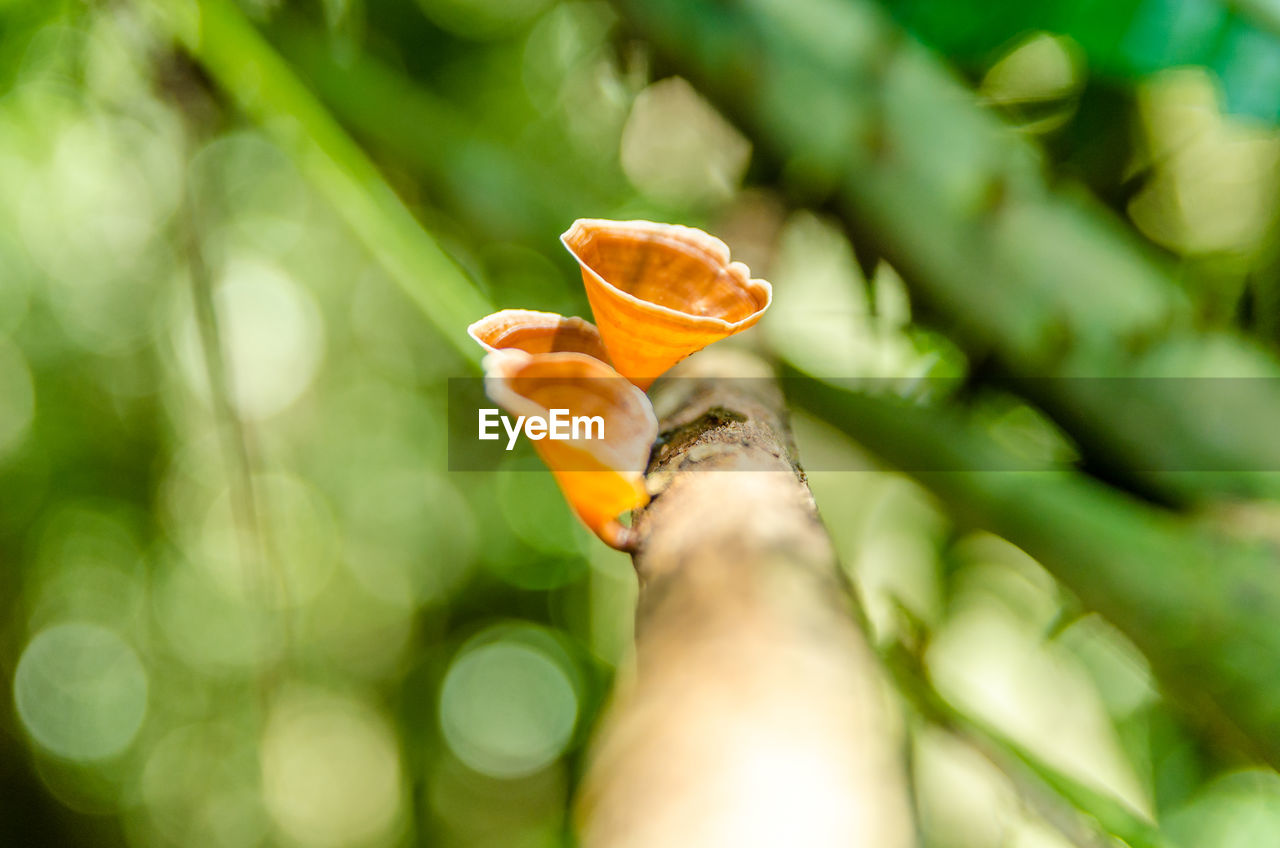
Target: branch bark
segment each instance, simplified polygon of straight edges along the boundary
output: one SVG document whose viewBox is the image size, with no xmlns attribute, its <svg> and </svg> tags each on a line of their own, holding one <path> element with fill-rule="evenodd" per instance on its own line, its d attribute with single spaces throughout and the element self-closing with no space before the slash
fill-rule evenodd
<svg viewBox="0 0 1280 848">
<path fill-rule="evenodd" d="M 597 739 L 580 803 L 579 829 L 588 848 L 742 848 L 783 845 L 899 848 L 915 841 L 885 693 L 856 620 L 854 604 L 794 454 L 779 392 L 766 366 L 751 357 L 703 354 L 654 389 L 664 439 L 651 462 L 648 481 L 656 496 L 634 521 L 642 542 L 633 559 L 641 581 L 634 668 L 625 674 Z"/>
</svg>

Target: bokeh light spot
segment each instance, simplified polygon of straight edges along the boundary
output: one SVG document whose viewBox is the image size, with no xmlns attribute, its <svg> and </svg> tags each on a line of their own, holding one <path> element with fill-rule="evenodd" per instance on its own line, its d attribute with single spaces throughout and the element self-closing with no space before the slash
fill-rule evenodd
<svg viewBox="0 0 1280 848">
<path fill-rule="evenodd" d="M 323 322 L 315 300 L 279 267 L 263 262 L 243 260 L 230 263 L 214 296 L 224 350 L 230 365 L 228 377 L 234 406 L 241 415 L 252 420 L 264 420 L 284 410 L 308 389 L 320 365 L 324 344 Z M 195 318 L 188 316 L 179 339 L 179 350 L 184 373 L 191 387 L 202 397 L 209 397 L 207 373 Z"/>
<path fill-rule="evenodd" d="M 246 544 L 251 553 L 253 542 L 240 517 L 248 506 L 236 499 L 240 494 L 227 487 L 212 503 L 200 527 L 197 550 L 201 564 L 229 597 L 239 598 L 248 603 L 276 607 L 302 604 L 314 598 L 331 578 L 337 563 L 334 518 L 325 498 L 301 477 L 277 471 L 253 476 L 253 504 L 260 512 L 262 527 L 268 528 L 264 555 L 246 557 Z"/>
<path fill-rule="evenodd" d="M 978 90 L 984 102 L 1000 109 L 1015 127 L 1027 132 L 1046 132 L 1064 125 L 1074 113 L 1077 97 L 1085 82 L 1079 48 L 1068 38 L 1038 31 L 1026 36 L 989 69 Z"/>
<path fill-rule="evenodd" d="M 454 755 L 475 771 L 498 778 L 523 777 L 549 765 L 565 750 L 571 738 L 578 714 L 578 698 L 571 680 L 559 663 L 538 648 L 508 638 L 463 650 L 446 673 L 440 700 L 440 719 L 443 735 Z"/>
<path fill-rule="evenodd" d="M 31 736 L 46 749 L 68 759 L 85 761 L 103 759 L 120 753 L 132 742 L 142 724 L 147 709 L 148 677 L 135 651 L 115 633 L 101 626 L 69 622 L 46 629 L 33 638 L 22 654 L 14 677 L 14 695 L 18 714 Z"/>
<path fill-rule="evenodd" d="M 1233 253 L 1247 256 L 1265 246 L 1274 217 L 1275 200 L 1280 189 L 1280 133 L 1223 113 L 1218 80 L 1203 68 L 1178 68 L 1161 72 L 1143 83 L 1137 95 L 1150 173 L 1141 190 L 1129 201 L 1128 212 L 1136 227 L 1155 242 L 1183 254 Z"/>
<path fill-rule="evenodd" d="M 282 648 L 281 639 L 260 607 L 244 603 L 243 598 L 230 596 L 217 584 L 206 570 L 194 567 L 185 560 L 169 563 L 155 582 L 153 599 L 157 624 L 176 656 L 191 667 L 208 674 L 228 674 L 258 667 L 276 661 Z"/>
<path fill-rule="evenodd" d="M 1201 789 L 1188 803 L 1167 817 L 1166 827 L 1171 840 L 1176 840 L 1176 844 L 1208 848 L 1250 848 L 1273 843 L 1280 828 L 1280 778 L 1273 772 L 1260 769 L 1249 769 L 1228 774 Z"/>
<path fill-rule="evenodd" d="M 39 144 L 30 151 L 27 176 L 12 203 L 26 253 L 44 273 L 48 296 L 46 302 L 67 334 L 80 347 L 104 354 L 132 350 L 145 341 L 149 328 L 149 304 L 157 275 L 155 237 L 177 200 L 178 138 L 164 121 L 139 122 L 86 108 L 71 115 L 46 116 L 47 128 Z"/>
<path fill-rule="evenodd" d="M 446 597 L 466 575 L 476 549 L 475 523 L 467 504 L 445 477 L 397 469 L 378 473 L 370 472 L 360 480 L 359 495 L 345 503 L 348 532 L 345 537 L 345 561 L 353 576 L 367 592 L 394 606 L 412 602 L 431 602 Z"/>
<path fill-rule="evenodd" d="M 135 788 L 148 838 L 144 844 L 181 846 L 185 848 L 246 848 L 261 844 L 269 826 L 256 780 L 259 770 L 256 732 L 249 732 L 249 723 L 232 720 L 219 723 L 185 725 L 167 733 L 151 746 Z"/>
<path fill-rule="evenodd" d="M 261 747 L 263 790 L 268 810 L 279 829 L 295 842 L 316 848 L 375 844 L 392 834 L 401 806 L 401 767 L 397 742 L 384 717 L 362 702 L 343 696 L 312 692 L 295 692 L 287 694 L 271 711 Z"/>
<path fill-rule="evenodd" d="M 571 2 L 557 5 L 541 18 L 530 31 L 525 48 L 522 76 L 526 92 L 537 107 L 546 112 L 550 111 L 564 95 L 563 87 L 569 78 L 589 63 L 595 61 L 616 16 L 606 4 L 593 2 Z"/>
<path fill-rule="evenodd" d="M 227 249 L 234 251 L 237 246 L 275 256 L 283 255 L 301 239 L 308 224 L 309 200 L 296 169 L 285 153 L 256 131 L 248 130 L 230 134 L 210 142 L 192 160 L 190 172 L 193 193 L 207 210 L 206 214 L 220 218 L 225 224 L 212 235 Z"/>
<path fill-rule="evenodd" d="M 678 204 L 705 204 L 727 200 L 737 188 L 747 167 L 751 152 L 751 144 L 682 78 L 674 77 L 652 84 L 638 95 L 624 127 L 621 145 L 621 160 L 626 175 L 643 194 L 657 201 Z"/>
</svg>

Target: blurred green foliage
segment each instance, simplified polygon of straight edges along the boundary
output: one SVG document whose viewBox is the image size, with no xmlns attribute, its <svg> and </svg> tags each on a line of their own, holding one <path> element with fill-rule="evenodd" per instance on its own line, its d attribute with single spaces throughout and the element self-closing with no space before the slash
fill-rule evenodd
<svg viewBox="0 0 1280 848">
<path fill-rule="evenodd" d="M 1198 66 L 1210 69 L 1222 83 L 1228 111 L 1275 122 L 1280 116 L 1280 15 L 1269 2 L 1213 0 L 1119 0 L 1115 2 L 1081 2 L 1070 0 L 983 3 L 978 0 L 940 3 L 927 0 L 890 0 L 884 5 L 912 32 L 959 63 L 983 69 L 998 59 L 1014 40 L 1040 30 L 1068 36 L 1088 58 L 1091 71 L 1101 77 L 1127 82 L 1173 67 Z"/>
<path fill-rule="evenodd" d="M 676 76 L 613 6 L 591 0 L 200 0 L 83 3 L 0 0 L 0 667 L 11 691 L 0 714 L 0 846 L 564 846 L 584 746 L 628 646 L 635 586 L 629 562 L 578 527 L 544 473 L 520 460 L 495 473 L 447 471 L 446 379 L 474 372 L 464 326 L 493 305 L 586 314 L 576 269 L 555 238 L 575 217 L 652 218 L 706 226 L 775 287 L 777 304 L 748 342 L 809 373 L 886 378 L 916 402 L 963 403 L 968 422 L 1005 446 L 1052 460 L 1079 456 L 1078 433 L 990 379 L 987 340 L 966 336 L 944 298 L 917 303 L 915 278 L 878 259 L 894 245 L 833 218 L 821 160 L 783 157 L 727 120 L 697 87 Z M 1280 838 L 1280 786 L 1273 772 L 1242 761 L 1164 697 L 1143 653 L 1022 550 L 969 524 L 905 477 L 879 469 L 848 436 L 796 410 L 801 454 L 813 467 L 866 467 L 866 472 L 812 472 L 811 483 L 903 697 L 921 832 L 926 846 L 1062 846 L 1106 838 L 1187 848 L 1270 844 Z M 1030 141 L 1010 167 L 1085 180 L 1122 219 L 1123 236 L 1159 258 L 1197 332 L 1247 337 L 1268 364 L 1280 339 L 1280 276 L 1276 232 L 1280 50 L 1265 4 L 893 2 L 884 3 L 906 27 L 972 75 L 976 103 Z M 809 0 L 784 10 L 793 32 L 821 34 L 834 62 L 866 45 L 840 0 Z M 842 112 L 812 107 L 802 75 L 769 79 L 780 113 L 808 115 L 815 146 L 829 141 Z M 1203 520 L 1253 540 L 1277 538 L 1271 505 L 1199 503 Z M 925 153 L 966 135 L 942 109 L 913 143 Z M 969 187 L 979 156 L 936 157 L 948 185 Z M 967 378 L 964 397 L 926 398 L 924 377 Z M 1032 234 L 1070 259 L 1071 230 Z M 737 55 L 725 36 L 698 44 L 706 57 Z M 1212 344 L 1170 367 L 1199 374 Z M 1241 361 L 1226 353 L 1208 371 L 1235 375 Z M 1099 291 L 1133 281 L 1081 281 Z"/>
</svg>

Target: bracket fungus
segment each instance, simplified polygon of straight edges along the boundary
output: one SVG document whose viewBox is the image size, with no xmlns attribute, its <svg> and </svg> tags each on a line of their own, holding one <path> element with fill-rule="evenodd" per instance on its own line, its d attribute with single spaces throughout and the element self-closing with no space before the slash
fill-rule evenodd
<svg viewBox="0 0 1280 848">
<path fill-rule="evenodd" d="M 547 419 L 553 410 L 566 410 L 574 417 L 597 417 L 601 419 L 600 438 L 538 439 L 533 446 L 553 474 L 569 505 L 587 526 L 608 545 L 624 551 L 633 548 L 632 532 L 617 520 L 619 515 L 648 503 L 644 475 L 651 447 L 658 434 L 657 420 L 647 396 L 601 360 L 580 353 L 570 352 L 531 354 L 507 350 L 489 354 L 484 361 L 486 391 L 493 400 L 513 414 Z"/>
<path fill-rule="evenodd" d="M 769 282 L 751 278 L 746 264 L 730 261 L 728 247 L 720 240 L 700 230 L 684 226 L 640 221 L 621 222 L 580 218 L 560 239 L 579 264 L 594 318 L 616 370 L 645 390 L 655 379 L 684 358 L 714 342 L 753 326 L 771 303 L 772 292 Z"/>
<path fill-rule="evenodd" d="M 486 394 L 513 415 L 545 417 L 559 409 L 573 416 L 598 416 L 604 420 L 602 438 L 537 439 L 534 444 L 573 510 L 606 544 L 621 550 L 633 550 L 638 539 L 617 517 L 649 503 L 643 475 L 659 426 L 645 391 L 655 379 L 684 358 L 714 342 L 753 326 L 772 302 L 769 282 L 752 278 L 746 265 L 731 261 L 725 243 L 695 228 L 642 221 L 579 220 L 560 239 L 579 264 L 596 325 L 579 318 L 522 309 L 502 310 L 470 324 L 468 334 L 489 352 L 484 361 Z"/>
<path fill-rule="evenodd" d="M 593 324 L 578 317 L 566 317 L 553 313 L 519 309 L 505 309 L 480 319 L 467 327 L 470 337 L 490 352 L 503 349 L 518 349 L 532 354 L 555 352 L 577 352 L 608 362 L 608 356 L 599 332 Z"/>
</svg>

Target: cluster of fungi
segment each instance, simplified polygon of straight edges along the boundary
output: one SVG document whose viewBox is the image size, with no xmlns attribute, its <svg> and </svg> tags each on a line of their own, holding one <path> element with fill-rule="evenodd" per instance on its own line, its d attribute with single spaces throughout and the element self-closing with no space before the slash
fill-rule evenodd
<svg viewBox="0 0 1280 848">
<path fill-rule="evenodd" d="M 658 435 L 658 422 L 645 392 L 655 379 L 682 359 L 716 341 L 754 326 L 771 302 L 771 287 L 765 280 L 753 279 L 744 263 L 730 261 L 727 245 L 699 229 L 644 221 L 580 219 L 560 239 L 578 263 L 595 322 L 538 311 L 509 308 L 485 317 L 468 327 L 469 335 L 488 351 L 484 361 L 486 393 L 511 414 L 546 417 L 551 410 L 567 410 L 571 415 L 603 418 L 603 437 L 535 441 L 535 448 L 552 473 L 571 508 L 600 539 L 616 549 L 631 550 L 637 542 L 618 517 L 649 502 L 643 475 L 651 448 Z"/>
</svg>

